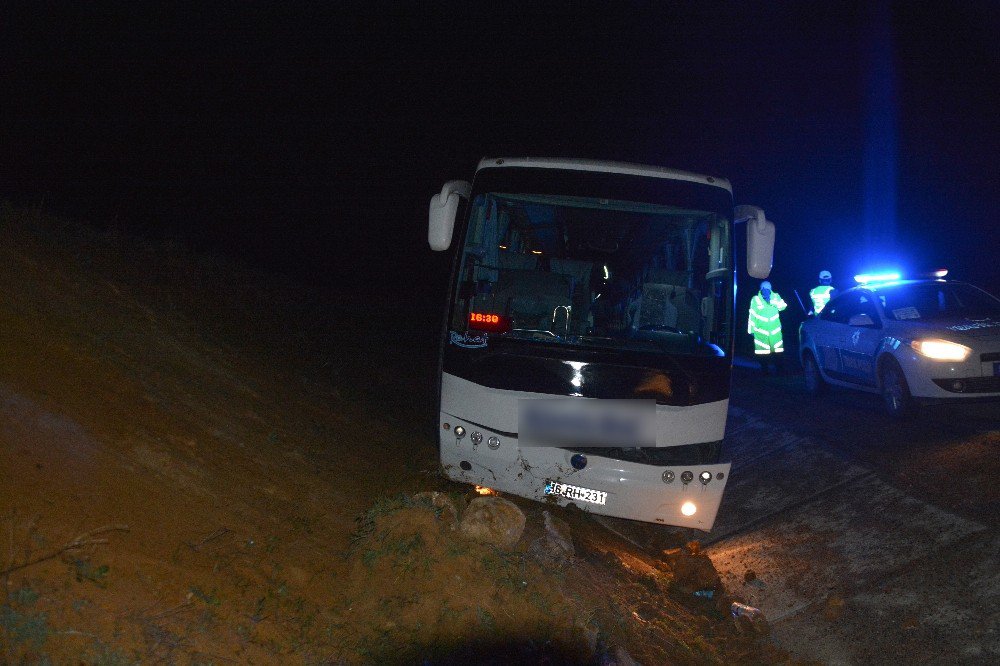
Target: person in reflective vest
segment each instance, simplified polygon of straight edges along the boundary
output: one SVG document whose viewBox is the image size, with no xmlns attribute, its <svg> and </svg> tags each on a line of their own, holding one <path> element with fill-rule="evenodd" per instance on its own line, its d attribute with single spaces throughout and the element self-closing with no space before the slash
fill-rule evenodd
<svg viewBox="0 0 1000 666">
<path fill-rule="evenodd" d="M 779 313 L 785 309 L 787 305 L 778 293 L 772 291 L 772 286 L 768 280 L 761 283 L 759 293 L 751 299 L 748 322 L 748 334 L 753 335 L 756 357 L 760 360 L 762 370 L 767 373 L 769 363 L 774 362 L 776 372 L 780 374 L 782 369 L 780 359 L 783 352 L 782 330 Z"/>
<path fill-rule="evenodd" d="M 830 300 L 836 293 L 836 289 L 831 286 L 832 280 L 832 275 L 828 270 L 824 270 L 819 273 L 819 278 L 820 284 L 809 292 L 810 297 L 813 305 L 813 314 L 818 315 Z"/>
</svg>

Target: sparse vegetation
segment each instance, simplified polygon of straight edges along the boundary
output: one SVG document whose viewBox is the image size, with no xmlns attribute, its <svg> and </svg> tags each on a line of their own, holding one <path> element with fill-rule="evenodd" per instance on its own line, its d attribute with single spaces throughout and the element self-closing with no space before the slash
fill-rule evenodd
<svg viewBox="0 0 1000 666">
<path fill-rule="evenodd" d="M 14 605 L 2 604 L 0 608 L 0 638 L 3 638 L 2 644 L 8 646 L 8 650 L 40 650 L 48 638 L 50 631 L 46 614 L 42 612 L 35 613 L 19 608 Z M 16 653 L 10 651 L 10 656 Z"/>
<path fill-rule="evenodd" d="M 579 551 L 571 566 L 538 561 L 528 545 L 542 534 L 541 504 L 525 506 L 529 521 L 521 543 L 510 551 L 459 539 L 448 504 L 412 494 L 422 490 L 442 491 L 460 512 L 467 492 L 435 475 L 436 448 L 428 420 L 436 322 L 412 334 L 407 365 L 396 361 L 401 348 L 381 321 L 341 304 L 332 307 L 287 284 L 271 284 L 229 262 L 192 256 L 182 248 L 109 235 L 8 206 L 0 210 L 0 277 L 6 289 L 0 304 L 0 391 L 5 429 L 0 434 L 0 468 L 18 484 L 0 484 L 0 579 L 7 585 L 0 601 L 0 661 L 105 663 L 338 662 L 475 661 L 477 654 L 583 662 L 603 645 L 622 645 L 645 663 L 722 661 L 757 649 L 730 631 L 725 619 L 699 611 L 636 581 L 646 575 L 608 564 L 604 553 L 632 548 L 580 516 L 568 516 Z M 642 602 L 657 610 L 645 624 L 629 619 Z M 90 525 L 106 526 L 72 538 Z M 403 383 L 410 391 L 386 390 Z"/>
<path fill-rule="evenodd" d="M 106 577 L 111 567 L 107 565 L 94 566 L 89 560 L 83 559 L 77 559 L 73 561 L 73 565 L 77 582 L 89 581 L 100 587 L 106 587 Z"/>
</svg>

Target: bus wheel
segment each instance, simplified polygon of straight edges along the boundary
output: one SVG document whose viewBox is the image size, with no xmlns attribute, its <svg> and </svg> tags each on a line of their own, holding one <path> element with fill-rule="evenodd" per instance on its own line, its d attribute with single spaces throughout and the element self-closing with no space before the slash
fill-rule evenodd
<svg viewBox="0 0 1000 666">
<path fill-rule="evenodd" d="M 907 415 L 912 409 L 912 399 L 904 373 L 895 359 L 888 357 L 881 363 L 880 377 L 883 399 L 887 413 L 894 418 L 901 418 Z"/>
<path fill-rule="evenodd" d="M 825 392 L 827 385 L 822 376 L 816 360 L 811 351 L 805 351 L 803 355 L 804 381 L 807 393 L 816 396 Z"/>
</svg>

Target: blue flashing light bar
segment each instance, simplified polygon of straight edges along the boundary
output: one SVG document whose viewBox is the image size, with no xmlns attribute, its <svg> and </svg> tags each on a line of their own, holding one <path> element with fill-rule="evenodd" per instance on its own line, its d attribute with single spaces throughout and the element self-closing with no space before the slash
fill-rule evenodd
<svg viewBox="0 0 1000 666">
<path fill-rule="evenodd" d="M 855 281 L 860 284 L 867 284 L 879 282 L 887 282 L 899 280 L 901 277 L 900 273 L 896 272 L 887 272 L 883 273 L 861 274 L 854 276 Z"/>
</svg>

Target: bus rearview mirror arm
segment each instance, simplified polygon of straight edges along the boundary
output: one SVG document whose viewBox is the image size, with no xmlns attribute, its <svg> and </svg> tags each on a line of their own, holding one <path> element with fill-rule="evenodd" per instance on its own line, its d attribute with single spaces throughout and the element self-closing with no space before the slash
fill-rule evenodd
<svg viewBox="0 0 1000 666">
<path fill-rule="evenodd" d="M 769 275 L 772 267 L 775 236 L 775 225 L 766 219 L 764 211 L 758 207 L 749 205 L 736 206 L 734 213 L 734 224 L 747 223 L 747 271 L 750 276 L 759 279 L 766 279 Z"/>
</svg>

